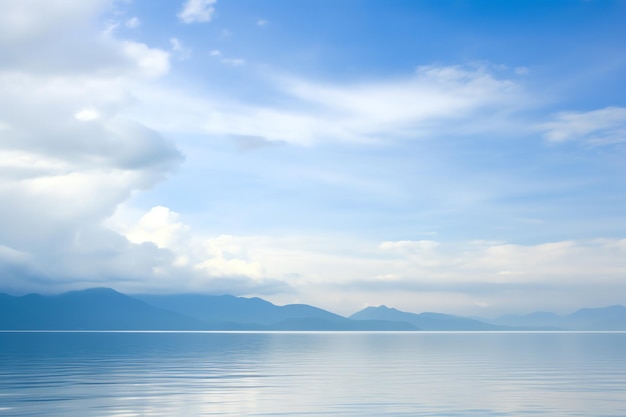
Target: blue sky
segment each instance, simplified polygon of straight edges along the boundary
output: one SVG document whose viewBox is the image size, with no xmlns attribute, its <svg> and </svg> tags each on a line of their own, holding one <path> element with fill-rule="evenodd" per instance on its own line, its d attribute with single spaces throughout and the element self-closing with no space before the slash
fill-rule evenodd
<svg viewBox="0 0 626 417">
<path fill-rule="evenodd" d="M 305 301 L 346 315 L 368 305 L 388 304 L 409 311 L 437 311 L 484 316 L 546 309 L 567 312 L 579 307 L 623 303 L 626 286 L 626 43 L 626 3 L 617 1 L 235 1 L 64 0 L 56 3 L 9 0 L 0 19 L 0 198 L 0 290 L 13 293 L 50 292 L 105 285 L 126 292 L 195 292 L 258 295 L 280 304 Z"/>
</svg>

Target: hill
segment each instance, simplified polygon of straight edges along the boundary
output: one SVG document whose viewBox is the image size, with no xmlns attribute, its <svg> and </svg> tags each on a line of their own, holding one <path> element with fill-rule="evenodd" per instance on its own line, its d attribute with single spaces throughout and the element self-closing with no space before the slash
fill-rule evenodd
<svg viewBox="0 0 626 417">
<path fill-rule="evenodd" d="M 294 330 L 417 330 L 414 325 L 383 320 L 375 320 L 355 321 L 319 308 L 304 304 L 293 304 L 282 306 L 278 306 L 260 298 L 250 298 L 221 295 L 183 294 L 179 295 L 135 295 L 136 298 L 154 306 L 176 312 L 200 320 L 209 324 L 211 328 L 224 328 L 224 326 L 235 326 L 240 329 Z"/>
<path fill-rule="evenodd" d="M 504 327 L 472 319 L 456 316 L 438 313 L 427 312 L 419 314 L 405 312 L 385 306 L 368 307 L 350 316 L 351 319 L 358 320 L 385 320 L 409 323 L 417 327 L 422 330 L 441 331 L 445 330 L 449 331 L 508 330 Z"/>
<path fill-rule="evenodd" d="M 614 306 L 595 308 L 584 308 L 568 315 L 562 316 L 549 312 L 537 312 L 526 315 L 510 315 L 502 316 L 491 321 L 491 323 L 505 325 L 545 327 L 557 328 L 565 330 L 610 331 L 626 331 L 626 307 L 619 305 Z"/>
<path fill-rule="evenodd" d="M 107 288 L 95 288 L 50 296 L 34 294 L 18 297 L 0 293 L 0 330 L 294 330 L 316 330 L 320 331 L 335 330 L 417 330 L 413 325 L 378 320 L 355 321 L 312 306 L 300 304 L 277 306 L 259 298 L 248 298 L 229 296 L 185 295 L 131 297 Z"/>
<path fill-rule="evenodd" d="M 15 330 L 176 330 L 197 330 L 206 329 L 207 325 L 201 321 L 173 312 L 160 309 L 128 296 L 107 288 L 94 288 L 81 291 L 68 292 L 60 295 L 47 296 L 32 294 L 20 297 L 15 297 L 4 294 L 0 299 L 0 329 Z"/>
</svg>

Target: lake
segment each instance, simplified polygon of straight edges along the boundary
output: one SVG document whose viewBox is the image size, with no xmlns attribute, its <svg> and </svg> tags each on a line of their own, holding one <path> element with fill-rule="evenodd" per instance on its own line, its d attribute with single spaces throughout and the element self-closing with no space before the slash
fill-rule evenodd
<svg viewBox="0 0 626 417">
<path fill-rule="evenodd" d="M 555 416 L 626 416 L 626 333 L 426 333 L 144 333 L 1 332 L 0 337 L 0 416 L 117 417 L 146 416 L 452 416 Z"/>
</svg>

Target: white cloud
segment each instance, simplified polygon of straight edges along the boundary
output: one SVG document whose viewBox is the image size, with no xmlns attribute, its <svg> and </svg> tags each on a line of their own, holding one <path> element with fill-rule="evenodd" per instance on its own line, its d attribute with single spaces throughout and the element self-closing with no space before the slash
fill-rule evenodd
<svg viewBox="0 0 626 417">
<path fill-rule="evenodd" d="M 258 26 L 263 27 L 267 25 L 268 25 L 269 22 L 267 20 L 263 19 L 258 19 L 256 23 L 257 25 Z"/>
<path fill-rule="evenodd" d="M 182 156 L 173 143 L 145 125 L 127 116 L 126 110 L 136 102 L 132 91 L 140 85 L 150 85 L 169 70 L 169 56 L 166 52 L 141 43 L 120 39 L 90 26 L 94 16 L 106 11 L 109 1 L 89 2 L 62 0 L 58 2 L 27 0 L 22 2 L 7 1 L 0 17 L 0 42 L 3 46 L 3 59 L 0 65 L 0 112 L 4 129 L 0 139 L 0 240 L 3 253 L 21 253 L 22 264 L 0 258 L 0 286 L 5 289 L 43 291 L 81 287 L 124 279 L 144 279 L 153 275 L 153 268 L 165 262 L 169 254 L 154 246 L 136 245 L 102 226 L 102 222 L 136 191 L 148 188 L 160 181 L 181 163 Z"/>
<path fill-rule="evenodd" d="M 431 66 L 419 68 L 413 76 L 393 81 L 375 81 L 344 85 L 319 83 L 292 77 L 277 77 L 272 80 L 276 93 L 286 97 L 284 106 L 252 105 L 242 103 L 231 97 L 196 97 L 176 91 L 144 91 L 146 103 L 156 103 L 142 114 L 155 126 L 168 131 L 240 136 L 257 136 L 267 140 L 308 146 L 331 141 L 374 142 L 385 140 L 402 140 L 420 138 L 435 134 L 469 134 L 501 129 L 503 123 L 508 131 L 513 129 L 508 121 L 509 114 L 524 106 L 526 95 L 513 81 L 497 79 L 484 68 L 471 68 Z M 223 55 L 216 49 L 212 54 L 218 59 Z"/>
<path fill-rule="evenodd" d="M 182 9 L 177 15 L 179 19 L 185 23 L 206 22 L 210 21 L 215 11 L 214 5 L 217 0 L 187 0 L 184 4 Z"/>
<path fill-rule="evenodd" d="M 188 59 L 191 55 L 191 49 L 185 45 L 177 38 L 170 38 L 170 42 L 173 53 L 179 58 L 177 59 L 183 60 Z"/>
<path fill-rule="evenodd" d="M 76 113 L 75 116 L 76 119 L 82 121 L 89 121 L 97 119 L 99 117 L 99 113 L 93 108 L 84 108 Z"/>
<path fill-rule="evenodd" d="M 189 226 L 181 222 L 179 214 L 172 211 L 168 207 L 156 206 L 144 215 L 133 225 L 124 224 L 113 219 L 110 223 L 130 241 L 137 244 L 152 243 L 159 248 L 171 253 L 170 263 L 161 265 L 160 271 L 176 279 L 164 285 L 171 291 L 210 291 L 215 281 L 223 279 L 234 279 L 229 288 L 232 293 L 263 292 L 275 285 L 284 290 L 288 289 L 288 285 L 279 283 L 266 275 L 260 263 L 251 258 L 245 246 L 246 239 L 225 235 L 214 237 L 204 237 L 195 235 Z"/>
<path fill-rule="evenodd" d="M 623 276 L 626 272 L 626 239 L 610 239 L 579 241 L 560 241 L 528 245 L 511 244 L 493 241 L 445 243 L 428 240 L 371 242 L 336 236 L 223 236 L 205 238 L 181 223 L 177 217 L 165 209 L 159 208 L 159 233 L 153 234 L 152 243 L 168 241 L 167 247 L 173 251 L 172 265 L 178 264 L 202 274 L 204 282 L 209 283 L 220 277 L 245 276 L 247 280 L 232 288 L 253 295 L 257 290 L 252 283 L 283 282 L 283 286 L 273 286 L 278 290 L 265 296 L 277 303 L 303 302 L 321 306 L 343 314 L 349 314 L 367 305 L 387 304 L 409 311 L 443 311 L 452 313 L 495 315 L 509 311 L 529 312 L 535 309 L 551 309 L 566 313 L 582 306 L 617 304 L 626 286 Z M 193 285 L 179 280 L 175 285 Z"/>
<path fill-rule="evenodd" d="M 151 242 L 155 244 L 160 248 L 166 248 L 175 249 L 175 243 L 181 239 L 181 235 L 186 233 L 189 229 L 189 227 L 179 222 L 179 215 L 162 206 L 156 206 L 143 216 L 142 216 L 137 225 L 124 235 L 132 242 L 137 243 Z"/>
<path fill-rule="evenodd" d="M 432 126 L 436 124 L 439 128 L 451 123 L 460 123 L 477 114 L 480 110 L 495 109 L 499 106 L 511 106 L 521 95 L 519 88 L 511 81 L 495 79 L 485 68 L 470 69 L 460 67 L 424 66 L 418 68 L 414 77 L 404 79 L 393 82 L 374 82 L 341 87 L 307 82 L 299 80 L 287 81 L 284 86 L 292 94 L 306 102 L 317 103 L 330 114 L 339 114 L 338 120 L 346 137 L 373 136 L 389 130 L 404 136 L 419 136 L 431 131 Z"/>
<path fill-rule="evenodd" d="M 380 248 L 384 250 L 399 251 L 404 253 L 407 252 L 424 251 L 431 250 L 439 246 L 441 244 L 438 242 L 429 240 L 411 241 L 385 241 L 380 244 Z"/>
<path fill-rule="evenodd" d="M 240 58 L 234 58 L 224 57 L 222 52 L 219 50 L 213 49 L 215 50 L 211 50 L 209 54 L 213 57 L 217 59 L 222 63 L 228 65 L 236 67 L 239 66 L 244 65 L 246 61 L 244 59 Z"/>
<path fill-rule="evenodd" d="M 525 75 L 529 74 L 529 69 L 526 67 L 516 67 L 514 70 L 517 75 Z"/>
<path fill-rule="evenodd" d="M 220 60 L 222 63 L 233 66 L 240 66 L 245 64 L 245 60 L 240 58 L 224 58 Z"/>
<path fill-rule="evenodd" d="M 552 121 L 539 126 L 540 129 L 544 131 L 544 138 L 552 142 L 561 142 L 571 140 L 582 141 L 587 143 L 599 145 L 617 143 L 626 141 L 626 108 L 620 107 L 607 107 L 602 109 L 585 112 L 563 112 L 556 115 Z"/>
<path fill-rule="evenodd" d="M 67 30 L 73 30 L 83 26 L 85 22 L 97 14 L 112 1 L 110 0 L 95 0 L 91 1 L 73 0 L 57 0 L 53 2 L 37 0 L 3 0 L 2 5 L 2 11 L 0 15 L 0 44 L 19 45 L 32 44 L 51 36 L 57 36 Z"/>
<path fill-rule="evenodd" d="M 138 28 L 141 24 L 141 23 L 140 19 L 136 17 L 133 17 L 125 21 L 125 26 L 130 29 L 134 29 Z"/>
<path fill-rule="evenodd" d="M 169 60 L 169 54 L 162 50 L 151 48 L 142 43 L 127 41 L 122 41 L 122 50 L 125 55 L 135 62 L 137 66 L 145 76 L 156 78 L 168 73 L 170 67 Z"/>
</svg>

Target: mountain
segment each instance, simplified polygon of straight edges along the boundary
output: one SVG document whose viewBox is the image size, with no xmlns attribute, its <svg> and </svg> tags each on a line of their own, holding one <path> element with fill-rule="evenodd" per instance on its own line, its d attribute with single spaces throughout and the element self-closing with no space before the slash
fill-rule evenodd
<svg viewBox="0 0 626 417">
<path fill-rule="evenodd" d="M 135 295 L 136 298 L 156 307 L 172 311 L 201 320 L 209 324 L 211 328 L 223 328 L 236 325 L 238 329 L 295 330 L 417 330 L 413 325 L 391 321 L 377 320 L 355 321 L 313 306 L 302 304 L 294 304 L 282 306 L 278 306 L 259 298 L 249 298 L 226 295 L 218 295 L 183 294 L 179 295 Z"/>
<path fill-rule="evenodd" d="M 444 314 L 427 312 L 419 314 L 405 312 L 385 306 L 368 307 L 350 316 L 354 320 L 385 320 L 409 323 L 417 327 L 422 330 L 438 331 L 445 330 L 453 331 L 500 330 L 508 330 L 508 328 L 472 319 Z"/>
<path fill-rule="evenodd" d="M 599 331 L 622 330 L 626 330 L 626 307 L 619 305 L 599 308 L 584 308 L 568 315 L 562 316 L 549 312 L 537 312 L 526 315 L 506 315 L 490 321 L 492 323 L 501 325 L 518 326 L 528 326 L 552 328 L 556 328 L 564 330 L 594 330 Z"/>
<path fill-rule="evenodd" d="M 137 299 L 156 307 L 173 311 L 210 323 L 235 322 L 245 324 L 270 325 L 289 319 L 313 318 L 330 320 L 345 319 L 343 317 L 319 308 L 302 304 L 297 304 L 282 306 L 277 306 L 260 298 L 248 298 L 225 295 L 180 294 L 182 295 L 132 295 Z"/>
<path fill-rule="evenodd" d="M 621 305 L 616 305 L 602 308 L 587 308 L 581 309 L 571 314 L 566 316 L 561 320 L 560 325 L 565 328 L 579 330 L 626 330 L 626 307 Z"/>
<path fill-rule="evenodd" d="M 372 321 L 355 321 L 313 306 L 297 304 L 284 306 L 277 306 L 259 298 L 247 298 L 227 296 L 184 295 L 131 297 L 107 288 L 95 288 L 50 296 L 32 294 L 20 297 L 0 293 L 0 330 L 295 330 L 377 330 L 417 330 L 410 324 L 376 320 Z"/>
<path fill-rule="evenodd" d="M 136 299 L 107 288 L 94 288 L 81 291 L 75 291 L 53 296 L 47 296 L 32 294 L 20 297 L 15 297 L 4 294 L 0 298 L 0 329 L 11 330 L 164 330 L 195 330 L 206 329 L 207 325 L 199 320 L 154 307 Z"/>
<path fill-rule="evenodd" d="M 499 317 L 499 318 L 487 321 L 494 324 L 506 326 L 548 328 L 558 328 L 558 325 L 562 317 L 552 312 L 536 312 L 526 315 L 512 315 L 512 314 Z"/>
<path fill-rule="evenodd" d="M 626 330 L 626 307 L 619 305 L 601 308 L 585 308 L 565 316 L 547 312 L 539 312 L 522 316 L 510 315 L 501 317 L 490 322 L 451 315 L 430 312 L 418 314 L 406 312 L 384 306 L 366 308 L 347 318 L 313 306 L 302 304 L 278 306 L 262 299 L 230 296 L 192 295 L 150 295 L 128 296 L 107 288 L 95 288 L 49 296 L 34 294 L 18 297 L 0 293 L 0 330 L 257 330 L 374 331 L 455 330 L 459 331 L 536 330 Z"/>
</svg>

